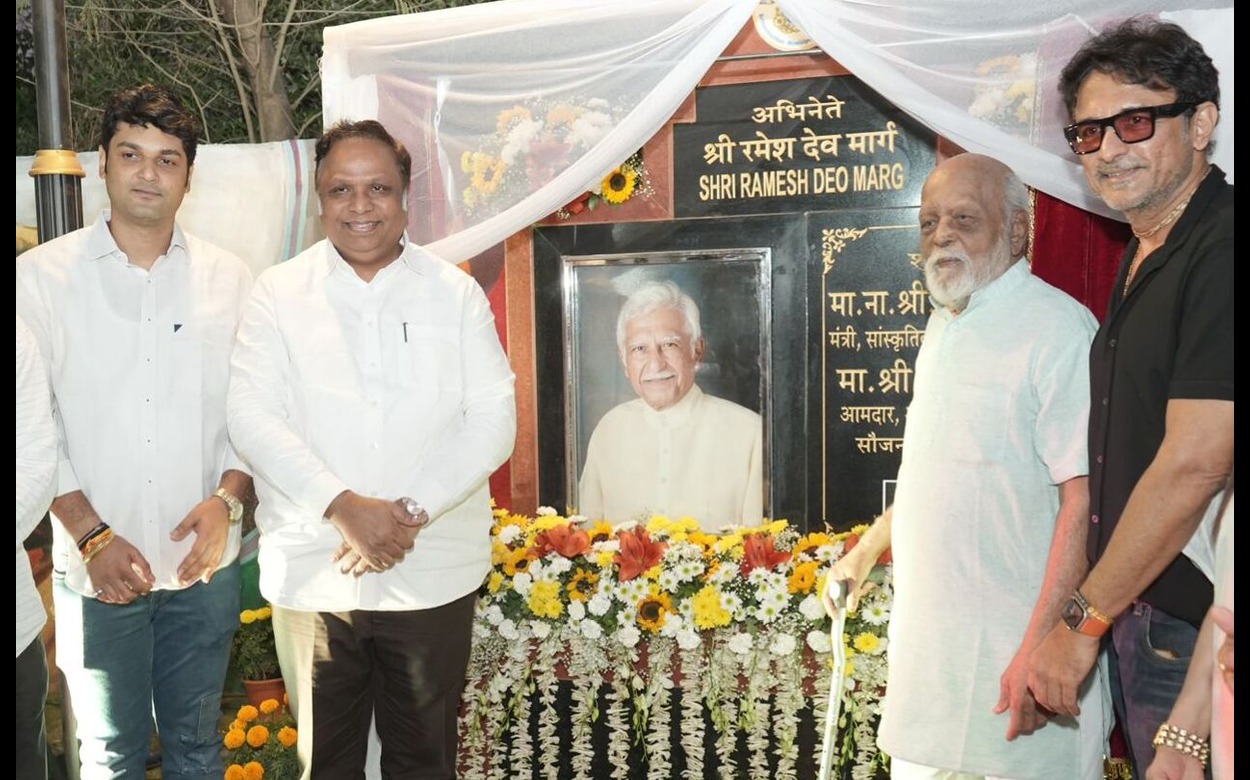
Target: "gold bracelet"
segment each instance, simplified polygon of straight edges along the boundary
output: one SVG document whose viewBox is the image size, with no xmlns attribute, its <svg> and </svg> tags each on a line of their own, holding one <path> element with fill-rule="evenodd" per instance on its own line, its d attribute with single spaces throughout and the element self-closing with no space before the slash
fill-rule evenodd
<svg viewBox="0 0 1250 780">
<path fill-rule="evenodd" d="M 1166 746 L 1197 759 L 1203 768 L 1207 766 L 1210 754 L 1209 741 L 1164 721 L 1160 726 L 1153 740 L 1154 747 Z"/>
<path fill-rule="evenodd" d="M 90 562 L 95 556 L 112 542 L 115 537 L 111 530 L 107 530 L 93 541 L 87 550 L 83 551 L 82 558 L 84 565 Z"/>
</svg>

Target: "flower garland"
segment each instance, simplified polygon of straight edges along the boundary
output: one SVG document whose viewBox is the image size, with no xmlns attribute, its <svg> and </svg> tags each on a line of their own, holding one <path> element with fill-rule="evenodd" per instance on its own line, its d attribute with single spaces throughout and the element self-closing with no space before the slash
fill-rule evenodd
<svg viewBox="0 0 1250 780">
<path fill-rule="evenodd" d="M 533 518 L 497 509 L 493 537 L 493 568 L 480 597 L 461 728 L 464 739 L 461 774 L 471 780 L 559 774 L 562 759 L 576 776 L 590 776 L 596 757 L 592 736 L 595 724 L 607 731 L 607 761 L 613 777 L 626 777 L 632 749 L 645 755 L 648 778 L 679 776 L 695 778 L 704 776 L 704 750 L 710 738 L 720 774 L 732 774 L 740 759 L 752 775 L 797 776 L 800 712 L 807 708 L 822 725 L 832 672 L 830 626 L 819 599 L 830 565 L 857 541 L 865 526 L 842 534 L 803 534 L 784 521 L 709 534 L 690 518 L 652 517 L 645 525 L 594 523 L 543 509 Z M 847 658 L 837 768 L 872 777 L 885 763 L 872 735 L 885 685 L 885 635 L 891 599 L 890 567 L 883 564 L 873 575 L 878 584 L 843 625 Z M 551 694 L 558 679 L 572 681 L 572 700 L 564 716 L 568 750 L 536 749 L 528 726 L 533 716 L 543 745 L 560 745 L 560 717 Z M 683 756 L 677 763 L 671 732 L 676 719 Z M 674 690 L 681 690 L 680 706 L 673 703 Z M 705 735 L 705 716 L 714 732 Z"/>
</svg>

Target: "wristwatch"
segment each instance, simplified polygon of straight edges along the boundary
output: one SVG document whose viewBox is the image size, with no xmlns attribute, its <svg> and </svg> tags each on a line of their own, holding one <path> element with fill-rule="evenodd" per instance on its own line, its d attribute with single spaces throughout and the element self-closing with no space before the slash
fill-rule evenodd
<svg viewBox="0 0 1250 780">
<path fill-rule="evenodd" d="M 1065 603 L 1061 610 L 1061 618 L 1069 630 L 1088 636 L 1097 638 L 1105 634 L 1112 626 L 1112 619 L 1091 606 L 1078 589 Z"/>
<path fill-rule="evenodd" d="M 229 513 L 229 521 L 231 525 L 235 525 L 241 522 L 244 512 L 244 506 L 241 500 L 228 491 L 223 488 L 218 488 L 213 495 L 223 500 L 228 507 Z"/>
</svg>

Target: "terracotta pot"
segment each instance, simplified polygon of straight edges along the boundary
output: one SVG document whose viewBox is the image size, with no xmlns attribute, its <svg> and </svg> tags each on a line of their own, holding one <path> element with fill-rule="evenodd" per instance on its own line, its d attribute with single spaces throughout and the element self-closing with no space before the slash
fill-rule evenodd
<svg viewBox="0 0 1250 780">
<path fill-rule="evenodd" d="M 272 679 L 258 680 L 242 680 L 249 703 L 258 708 L 264 700 L 275 699 L 280 705 L 284 705 L 285 685 L 282 677 Z"/>
</svg>

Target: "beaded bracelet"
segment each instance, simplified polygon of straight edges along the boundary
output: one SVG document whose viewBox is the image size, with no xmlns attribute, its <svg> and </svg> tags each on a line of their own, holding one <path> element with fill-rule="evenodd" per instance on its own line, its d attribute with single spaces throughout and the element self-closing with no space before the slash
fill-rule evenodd
<svg viewBox="0 0 1250 780">
<path fill-rule="evenodd" d="M 1157 748 L 1163 746 L 1168 747 L 1197 759 L 1203 768 L 1207 766 L 1210 754 L 1210 749 L 1208 741 L 1186 730 L 1165 722 L 1161 724 L 1153 740 L 1153 745 Z"/>
</svg>

